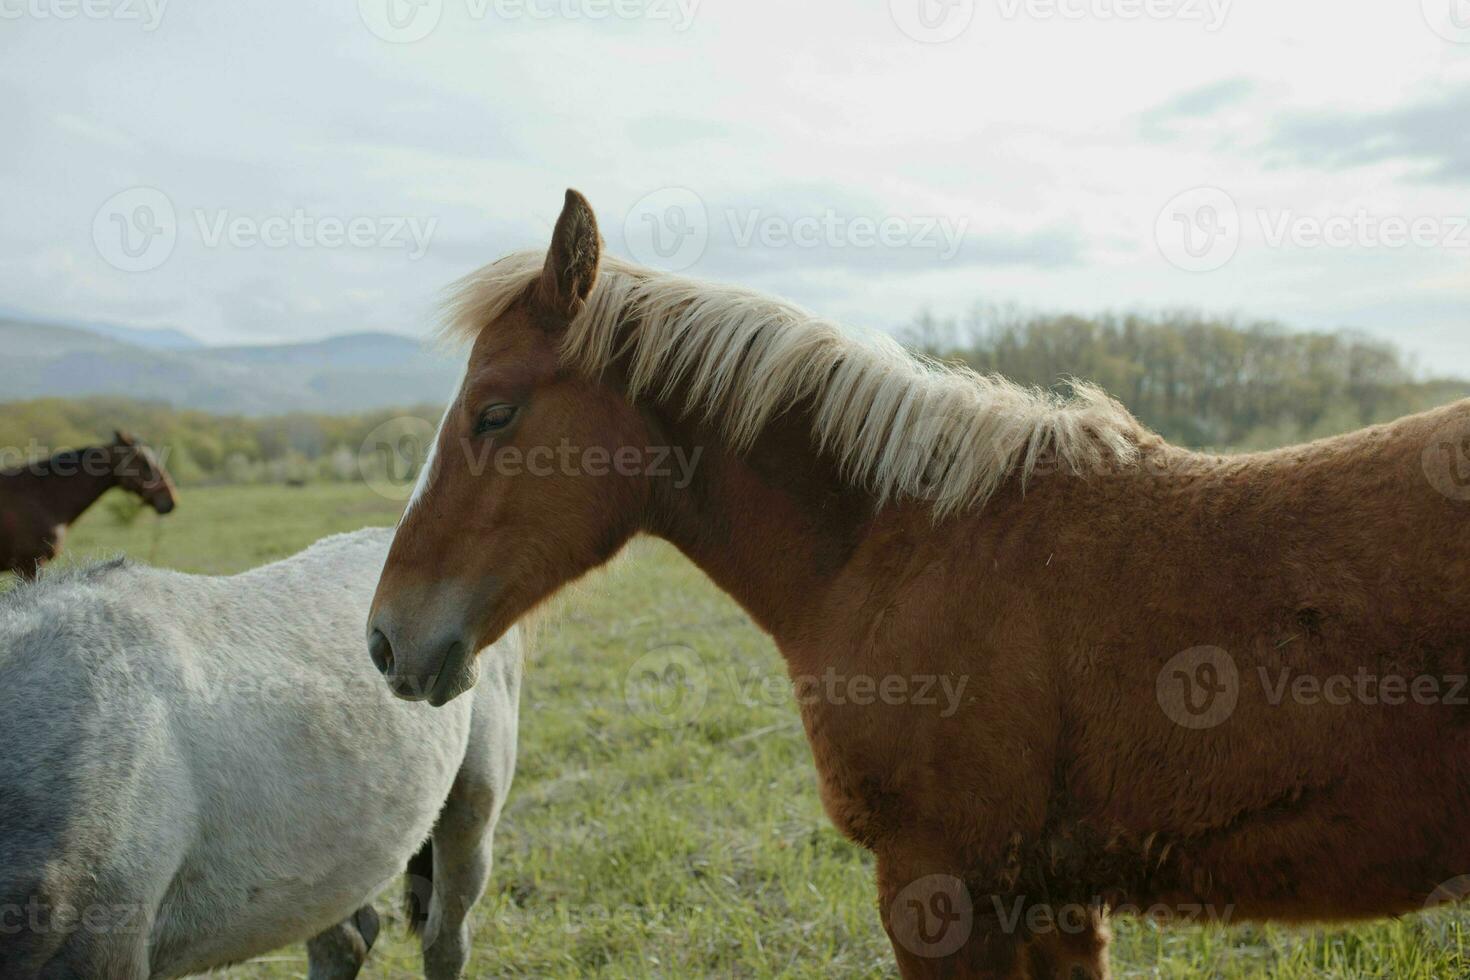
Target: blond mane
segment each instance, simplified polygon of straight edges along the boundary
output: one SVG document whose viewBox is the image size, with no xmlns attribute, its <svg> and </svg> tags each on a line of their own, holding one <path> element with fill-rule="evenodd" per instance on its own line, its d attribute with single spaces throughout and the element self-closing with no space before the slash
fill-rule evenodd
<svg viewBox="0 0 1470 980">
<path fill-rule="evenodd" d="M 748 448 L 770 419 L 799 402 L 811 404 L 816 449 L 833 454 L 845 479 L 869 490 L 882 502 L 901 497 L 929 500 L 938 516 L 983 504 L 1009 475 L 1018 472 L 1024 481 L 1044 458 L 1078 474 L 1134 460 L 1144 430 L 1123 407 L 1092 386 L 1075 382 L 1069 399 L 959 367 L 917 358 L 885 335 L 858 340 L 828 320 L 754 291 L 662 273 L 604 254 L 594 290 L 567 332 L 562 351 L 564 363 L 595 375 L 624 353 L 629 357 L 629 398 L 645 394 L 664 401 L 682 387 L 685 411 L 717 426 L 737 450 Z M 520 298 L 542 272 L 546 253 L 526 250 L 508 256 L 454 283 L 446 309 L 446 335 L 469 342 Z"/>
</svg>

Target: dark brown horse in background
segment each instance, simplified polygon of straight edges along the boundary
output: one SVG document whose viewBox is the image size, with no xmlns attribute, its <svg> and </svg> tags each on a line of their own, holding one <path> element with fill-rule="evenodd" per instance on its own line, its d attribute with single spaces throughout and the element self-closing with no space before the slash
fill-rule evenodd
<svg viewBox="0 0 1470 980">
<path fill-rule="evenodd" d="M 34 578 L 42 565 L 57 556 L 68 527 L 106 491 L 117 486 L 136 495 L 160 515 L 171 513 L 177 502 L 172 480 L 151 450 L 121 431 L 111 444 L 61 452 L 47 459 L 12 470 L 0 471 L 0 571 L 13 571 L 27 579 Z"/>
</svg>

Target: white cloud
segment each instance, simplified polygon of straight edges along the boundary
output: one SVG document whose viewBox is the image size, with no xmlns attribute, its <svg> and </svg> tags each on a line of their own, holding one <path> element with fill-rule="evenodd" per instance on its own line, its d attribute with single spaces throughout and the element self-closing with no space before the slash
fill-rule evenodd
<svg viewBox="0 0 1470 980">
<path fill-rule="evenodd" d="M 177 325 L 213 341 L 265 341 L 370 329 L 423 332 L 441 286 L 509 249 L 544 242 L 566 186 L 583 189 L 599 210 L 610 246 L 623 250 L 623 222 L 640 200 L 664 187 L 692 189 L 719 226 L 690 272 L 747 281 L 861 326 L 896 327 L 922 307 L 956 313 L 979 301 L 1075 311 L 1189 306 L 1312 327 L 1360 327 L 1398 342 L 1438 369 L 1470 372 L 1470 256 L 1450 248 L 1273 248 L 1258 217 L 1470 215 L 1458 169 L 1469 159 L 1463 133 L 1439 132 L 1434 106 L 1463 106 L 1470 92 L 1470 48 L 1433 32 L 1416 2 L 1348 8 L 1332 0 L 1265 5 L 1213 0 L 1154 0 L 1160 15 L 1129 17 L 1130 0 L 1011 0 L 973 5 L 974 19 L 948 43 L 924 44 L 905 34 L 887 2 L 748 0 L 437 0 L 438 23 L 421 41 L 395 45 L 372 33 L 355 3 L 167 3 L 154 31 L 120 19 L 0 20 L 0 121 L 9 138 L 0 185 L 0 305 L 55 315 Z M 434 236 L 421 260 L 389 248 L 209 247 L 192 222 L 199 209 L 264 222 L 302 210 L 315 217 L 434 220 Z M 1160 208 L 1179 192 L 1203 185 L 1224 189 L 1243 215 L 1236 257 L 1217 271 L 1190 274 L 1170 264 L 1153 238 Z M 161 189 L 177 210 L 178 242 L 159 268 L 128 274 L 108 264 L 91 239 L 98 207 L 133 186 Z M 905 246 L 851 247 L 851 228 L 932 218 L 966 229 L 956 252 Z M 729 234 L 728 213 L 794 226 L 835 217 L 812 246 Z"/>
</svg>

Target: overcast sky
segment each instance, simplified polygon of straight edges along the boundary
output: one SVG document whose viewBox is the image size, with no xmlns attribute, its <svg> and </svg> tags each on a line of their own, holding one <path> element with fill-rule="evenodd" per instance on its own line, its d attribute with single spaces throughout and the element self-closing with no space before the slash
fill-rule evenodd
<svg viewBox="0 0 1470 980">
<path fill-rule="evenodd" d="M 895 329 L 924 307 L 949 316 L 979 303 L 1071 312 L 1187 307 L 1314 328 L 1356 327 L 1401 344 L 1428 371 L 1470 373 L 1470 0 L 1346 4 L 1334 0 L 365 0 L 0 0 L 0 308 L 145 326 L 177 326 L 210 342 L 271 342 L 366 330 L 424 333 L 443 284 L 515 247 L 544 246 L 567 185 L 583 190 L 596 208 L 610 249 L 652 264 L 764 288 L 856 325 Z"/>
</svg>

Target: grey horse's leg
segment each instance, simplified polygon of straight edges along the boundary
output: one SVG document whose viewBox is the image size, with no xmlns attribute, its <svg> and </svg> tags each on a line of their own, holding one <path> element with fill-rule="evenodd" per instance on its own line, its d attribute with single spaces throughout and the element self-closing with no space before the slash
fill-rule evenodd
<svg viewBox="0 0 1470 980">
<path fill-rule="evenodd" d="M 462 772 L 432 832 L 433 886 L 428 920 L 423 935 L 425 980 L 458 980 L 463 974 L 471 949 L 470 912 L 485 890 L 492 866 L 492 832 L 498 804 L 495 794 L 482 782 Z"/>
<path fill-rule="evenodd" d="M 312 938 L 307 944 L 309 963 L 308 980 L 355 980 L 364 964 L 380 930 L 379 916 L 370 904 L 361 908 L 352 916 Z"/>
<path fill-rule="evenodd" d="M 70 931 L 67 938 L 33 977 L 37 980 L 94 980 L 101 977 L 110 980 L 148 980 L 151 973 L 146 931 L 124 928 L 110 931 L 79 927 Z M 81 907 L 89 910 L 110 911 L 104 905 Z"/>
</svg>

